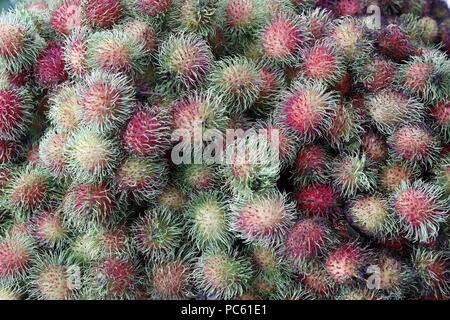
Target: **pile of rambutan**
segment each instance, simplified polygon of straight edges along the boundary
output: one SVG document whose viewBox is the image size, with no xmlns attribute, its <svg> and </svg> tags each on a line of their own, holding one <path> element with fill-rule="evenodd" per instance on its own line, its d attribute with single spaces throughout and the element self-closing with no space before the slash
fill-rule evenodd
<svg viewBox="0 0 450 320">
<path fill-rule="evenodd" d="M 371 299 L 450 299 L 450 13 L 442 1 L 432 0 L 19 0 L 15 7 L 0 13 L 0 299 Z M 245 133 L 230 140 L 224 138 L 231 131 Z"/>
</svg>

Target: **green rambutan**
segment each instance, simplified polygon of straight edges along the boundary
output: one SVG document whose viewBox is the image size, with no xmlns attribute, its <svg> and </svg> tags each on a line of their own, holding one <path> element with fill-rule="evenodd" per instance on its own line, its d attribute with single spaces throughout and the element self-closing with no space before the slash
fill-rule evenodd
<svg viewBox="0 0 450 320">
<path fill-rule="evenodd" d="M 85 128 L 81 128 L 69 137 L 66 149 L 66 155 L 68 163 L 68 168 L 72 178 L 79 182 L 92 182 L 105 180 L 112 176 L 114 170 L 118 165 L 120 160 L 121 154 L 118 143 L 113 139 L 106 136 L 91 129 Z"/>
<path fill-rule="evenodd" d="M 126 76 L 117 74 L 112 74 L 101 71 L 95 71 L 89 75 L 79 89 L 80 105 L 77 115 L 81 123 L 92 129 L 102 133 L 108 133 L 117 130 L 131 115 L 135 106 L 134 101 L 135 91 L 130 81 Z"/>
<path fill-rule="evenodd" d="M 227 299 L 242 295 L 249 285 L 253 272 L 251 263 L 249 259 L 241 254 L 237 251 L 227 250 L 209 250 L 203 252 L 196 262 L 193 274 L 195 285 L 200 291 L 211 297 Z"/>
<path fill-rule="evenodd" d="M 425 107 L 421 102 L 399 91 L 394 91 L 390 89 L 386 89 L 368 97 L 366 101 L 366 108 L 371 119 L 379 131 L 384 134 L 391 134 L 398 126 L 409 123 L 415 123 L 421 121 Z"/>
<path fill-rule="evenodd" d="M 213 191 L 209 192 L 201 192 L 192 196 L 186 207 L 187 220 L 189 223 L 189 233 L 192 239 L 196 244 L 199 249 L 228 247 L 232 242 L 233 235 L 230 231 L 230 219 L 229 204 L 224 194 L 218 191 Z"/>
<path fill-rule="evenodd" d="M 322 263 L 312 262 L 301 267 L 299 278 L 300 282 L 304 285 L 307 290 L 310 291 L 314 298 L 316 297 L 320 299 L 320 300 L 333 297 L 332 296 L 335 292 L 335 283 L 326 270 Z"/>
<path fill-rule="evenodd" d="M 69 229 L 66 224 L 63 217 L 52 209 L 47 209 L 38 213 L 32 217 L 31 226 L 31 233 L 36 240 L 41 246 L 54 249 L 62 247 L 69 238 Z"/>
<path fill-rule="evenodd" d="M 425 126 L 411 124 L 413 125 L 406 125 L 398 129 L 389 137 L 388 142 L 390 147 L 391 157 L 400 161 L 404 161 L 413 166 L 421 166 L 428 167 L 432 165 L 436 158 L 440 150 L 439 142 Z"/>
<path fill-rule="evenodd" d="M 362 195 L 352 200 L 346 215 L 353 225 L 355 226 L 366 235 L 379 239 L 383 239 L 394 236 L 398 233 L 398 224 L 391 210 L 390 209 L 388 201 L 380 194 L 374 194 L 370 195 Z"/>
<path fill-rule="evenodd" d="M 28 91 L 24 88 L 17 88 L 8 84 L 4 79 L 0 79 L 0 139 L 13 140 L 19 138 L 26 132 L 31 121 L 32 103 L 31 97 Z"/>
<path fill-rule="evenodd" d="M 0 280 L 0 300 L 3 301 L 22 300 L 23 298 L 23 291 L 21 287 L 15 282 L 14 281 L 10 281 Z"/>
<path fill-rule="evenodd" d="M 305 41 L 306 34 L 297 15 L 289 13 L 280 13 L 271 19 L 264 28 L 260 36 L 260 39 L 264 56 L 270 62 L 283 65 L 295 65 L 298 61 L 298 54 Z"/>
<path fill-rule="evenodd" d="M 0 281 L 20 279 L 26 275 L 30 267 L 31 261 L 34 256 L 34 244 L 31 238 L 27 236 L 14 236 L 14 237 L 6 235 L 6 236 L 0 239 Z"/>
<path fill-rule="evenodd" d="M 78 128 L 79 124 L 78 114 L 81 107 L 81 98 L 76 87 L 69 85 L 60 86 L 57 91 L 52 94 L 49 99 L 50 107 L 49 105 L 48 117 L 51 123 L 58 132 L 73 132 Z"/>
<path fill-rule="evenodd" d="M 194 33 L 205 36 L 214 34 L 216 26 L 218 25 L 218 17 L 217 13 L 219 8 L 219 0 L 206 1 L 192 0 L 183 0 L 178 3 L 178 7 L 175 11 L 172 18 L 175 26 L 182 32 L 187 32 Z"/>
<path fill-rule="evenodd" d="M 226 106 L 228 111 L 232 113 L 241 113 L 250 107 L 258 98 L 260 93 L 262 80 L 260 73 L 260 68 L 253 62 L 243 57 L 232 57 L 217 62 L 211 72 L 210 79 L 210 87 L 213 93 L 221 97 Z"/>
<path fill-rule="evenodd" d="M 88 38 L 87 55 L 87 62 L 89 67 L 94 70 L 99 69 L 104 71 L 113 73 L 138 74 L 142 74 L 146 63 L 147 53 L 145 45 L 135 37 L 120 29 L 113 29 L 94 33 Z"/>
<path fill-rule="evenodd" d="M 134 156 L 130 156 L 124 160 L 117 169 L 114 178 L 114 184 L 118 190 L 138 203 L 145 203 L 154 200 L 166 183 L 167 177 L 167 165 L 163 162 L 158 162 L 148 159 L 138 158 Z"/>
<path fill-rule="evenodd" d="M 201 84 L 209 73 L 211 69 L 213 61 L 213 56 L 209 46 L 200 36 L 193 34 L 182 33 L 177 35 L 171 34 L 161 45 L 158 54 L 157 64 L 165 86 L 167 86 L 179 92 L 183 90 L 195 88 Z"/>
<path fill-rule="evenodd" d="M 434 170 L 435 180 L 436 184 L 439 186 L 446 192 L 447 196 L 450 196 L 450 156 L 445 156 L 447 157 L 442 157 L 440 161 L 436 164 L 436 166 Z"/>
<path fill-rule="evenodd" d="M 24 69 L 31 67 L 35 62 L 41 50 L 44 46 L 45 42 L 36 31 L 35 27 L 30 19 L 25 16 L 21 16 L 18 11 L 11 11 L 0 16 L 0 62 L 9 72 L 16 73 Z"/>
<path fill-rule="evenodd" d="M 81 286 L 81 270 L 72 260 L 65 250 L 60 252 L 44 253 L 35 257 L 34 257 L 30 271 L 29 284 L 28 282 L 30 297 L 34 299 L 45 300 L 69 300 L 74 298 L 78 290 Z"/>
<path fill-rule="evenodd" d="M 188 195 L 177 187 L 172 185 L 167 185 L 162 191 L 157 200 L 157 205 L 175 213 L 179 213 L 183 211 L 188 200 Z"/>
<path fill-rule="evenodd" d="M 343 18 L 335 23 L 335 25 L 330 35 L 336 45 L 338 50 L 347 61 L 352 61 L 370 52 L 372 45 L 370 39 L 367 35 L 367 31 L 362 21 L 354 18 Z"/>
<path fill-rule="evenodd" d="M 332 126 L 332 119 L 335 114 L 337 106 L 337 96 L 333 93 L 328 91 L 324 84 L 316 82 L 301 82 L 299 81 L 292 84 L 290 89 L 284 91 L 281 95 L 281 100 L 278 106 L 277 115 L 281 123 L 296 134 L 302 141 L 309 142 L 322 135 Z"/>
<path fill-rule="evenodd" d="M 352 66 L 357 83 L 360 83 L 367 91 L 375 93 L 385 89 L 390 88 L 393 84 L 397 74 L 397 64 L 380 56 L 376 55 L 372 58 L 363 57 L 354 62 Z"/>
<path fill-rule="evenodd" d="M 391 206 L 396 216 L 400 223 L 401 228 L 405 235 L 405 238 L 415 242 L 426 242 L 434 239 L 437 237 L 441 224 L 447 220 L 450 205 L 447 199 L 443 198 L 443 190 L 432 184 L 424 182 L 420 179 L 413 182 L 402 183 L 399 188 L 395 191 L 390 200 Z"/>
<path fill-rule="evenodd" d="M 329 165 L 330 175 L 335 186 L 340 191 L 342 196 L 347 197 L 351 197 L 360 192 L 369 192 L 374 190 L 376 183 L 375 171 L 371 163 L 364 154 L 353 153 L 336 159 Z"/>
<path fill-rule="evenodd" d="M 427 50 L 422 55 L 414 57 L 406 63 L 399 67 L 398 80 L 399 84 L 408 92 L 421 97 L 428 102 L 437 102 L 448 97 L 450 90 L 450 76 L 448 72 L 450 68 L 450 60 L 446 54 L 436 50 Z"/>
<path fill-rule="evenodd" d="M 240 38 L 242 36 L 254 35 L 263 25 L 267 18 L 264 7 L 265 3 L 260 0 L 225 0 L 221 1 L 221 9 L 220 16 L 224 18 L 228 31 L 236 37 Z"/>
<path fill-rule="evenodd" d="M 393 192 L 404 182 L 413 182 L 418 175 L 416 168 L 412 168 L 403 162 L 391 161 L 381 168 L 379 174 L 379 187 L 380 189 L 389 193 Z"/>
<path fill-rule="evenodd" d="M 60 178 L 64 179 L 67 175 L 67 162 L 65 150 L 67 143 L 67 134 L 63 132 L 58 132 L 55 128 L 50 128 L 45 135 L 41 140 L 39 146 L 39 157 L 41 164 L 52 176 L 56 178 Z"/>
<path fill-rule="evenodd" d="M 179 216 L 177 216 L 165 209 L 161 208 L 148 209 L 149 210 L 135 221 L 132 227 L 134 241 L 138 250 L 146 256 L 152 258 L 150 259 L 162 260 L 175 254 L 175 250 L 180 246 L 184 235 L 184 230 L 182 222 Z"/>
<path fill-rule="evenodd" d="M 190 190 L 199 191 L 210 191 L 214 189 L 218 184 L 219 180 L 219 175 L 217 171 L 217 167 L 211 166 L 204 164 L 187 164 L 178 166 L 176 174 L 180 185 L 185 192 L 192 191 Z"/>
<path fill-rule="evenodd" d="M 287 195 L 273 190 L 269 190 L 263 193 L 256 193 L 248 196 L 240 197 L 236 197 L 231 204 L 231 229 L 242 239 L 246 242 L 270 245 L 279 243 L 292 225 L 296 214 L 294 204 L 287 200 Z"/>
<path fill-rule="evenodd" d="M 416 248 L 412 255 L 412 261 L 414 270 L 421 281 L 421 286 L 419 289 L 423 291 L 422 293 L 425 294 L 430 292 L 437 297 L 444 296 L 444 297 L 448 295 L 450 288 L 450 282 L 449 261 L 445 252 L 441 251 L 437 251 L 421 248 Z"/>
</svg>

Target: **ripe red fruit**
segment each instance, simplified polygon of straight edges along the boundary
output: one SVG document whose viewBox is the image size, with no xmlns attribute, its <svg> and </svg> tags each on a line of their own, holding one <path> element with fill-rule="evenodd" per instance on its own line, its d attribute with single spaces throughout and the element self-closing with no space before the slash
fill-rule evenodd
<svg viewBox="0 0 450 320">
<path fill-rule="evenodd" d="M 83 6 L 83 11 L 90 25 L 94 27 L 103 28 L 108 28 L 115 24 L 124 14 L 124 7 L 121 0 L 86 0 Z"/>
<path fill-rule="evenodd" d="M 68 78 L 68 74 L 65 68 L 65 63 L 63 53 L 63 49 L 60 43 L 51 43 L 39 54 L 35 67 L 35 78 L 38 85 L 45 88 L 57 85 L 63 82 Z"/>
<path fill-rule="evenodd" d="M 298 190 L 295 195 L 295 199 L 297 202 L 297 208 L 300 212 L 310 216 L 331 217 L 335 215 L 338 211 L 338 205 L 339 195 L 337 191 L 331 186 L 327 184 L 321 184 L 317 185 L 313 185 L 304 187 Z"/>
<path fill-rule="evenodd" d="M 54 30 L 58 33 L 66 36 L 70 35 L 72 31 L 82 26 L 81 15 L 82 17 L 82 9 L 80 0 L 64 0 L 60 6 L 53 12 L 52 17 L 52 25 Z"/>
</svg>

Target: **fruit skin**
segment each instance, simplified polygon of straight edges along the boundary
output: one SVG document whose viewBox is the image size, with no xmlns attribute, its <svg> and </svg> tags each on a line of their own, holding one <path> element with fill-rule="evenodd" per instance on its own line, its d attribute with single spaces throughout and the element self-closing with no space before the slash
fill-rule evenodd
<svg viewBox="0 0 450 320">
<path fill-rule="evenodd" d="M 398 83 L 409 93 L 420 96 L 422 98 L 427 102 L 435 103 L 448 97 L 448 92 L 450 92 L 450 75 L 447 73 L 450 68 L 450 60 L 445 53 L 435 50 L 430 50 L 423 53 L 422 55 L 414 57 L 405 64 L 400 66 L 398 76 Z"/>
<path fill-rule="evenodd" d="M 13 281 L 24 278 L 27 274 L 31 265 L 32 258 L 35 254 L 35 245 L 31 238 L 27 236 L 11 236 L 7 234 L 4 237 L 0 238 L 0 281 Z"/>
<path fill-rule="evenodd" d="M 196 260 L 193 275 L 195 284 L 197 288 L 208 296 L 220 299 L 229 299 L 243 294 L 245 290 L 249 285 L 249 282 L 253 273 L 252 266 L 250 260 L 235 250 L 208 250 L 203 252 L 201 256 Z"/>
<path fill-rule="evenodd" d="M 36 240 L 41 246 L 52 249 L 64 247 L 69 237 L 69 229 L 62 215 L 58 213 L 53 209 L 47 209 L 38 213 L 32 217 L 31 229 L 31 233 Z"/>
<path fill-rule="evenodd" d="M 76 109 L 76 117 L 80 119 L 80 123 L 92 130 L 97 131 L 102 134 L 110 133 L 119 129 L 130 117 L 135 107 L 135 92 L 131 82 L 126 76 L 118 74 L 111 74 L 100 70 L 92 72 L 78 88 L 79 92 L 77 94 L 80 98 L 80 107 Z"/>
<path fill-rule="evenodd" d="M 438 162 L 434 170 L 435 182 L 436 184 L 444 190 L 447 196 L 450 196 L 450 156 L 445 156 Z"/>
<path fill-rule="evenodd" d="M 305 144 L 299 151 L 295 160 L 292 175 L 292 180 L 295 185 L 300 186 L 306 186 L 310 184 L 324 183 L 328 177 L 327 163 L 330 161 L 330 156 L 328 151 L 319 144 Z"/>
<path fill-rule="evenodd" d="M 297 203 L 297 210 L 304 215 L 314 217 L 320 217 L 331 218 L 340 214 L 339 205 L 340 199 L 338 191 L 332 186 L 326 183 L 323 184 L 309 185 L 299 189 L 294 196 Z"/>
<path fill-rule="evenodd" d="M 172 8 L 174 0 L 135 0 L 133 3 L 137 11 L 143 15 L 149 17 L 158 18 L 163 16 Z"/>
<path fill-rule="evenodd" d="M 16 282 L 12 281 L 10 281 L 0 280 L 0 300 L 8 301 L 9 300 L 22 300 L 23 298 L 23 288 L 20 287 Z"/>
<path fill-rule="evenodd" d="M 55 128 L 55 129 L 62 133 L 64 132 L 68 133 L 76 131 L 79 126 L 79 120 L 78 115 L 81 102 L 81 97 L 79 96 L 79 92 L 75 86 L 69 85 L 61 85 L 49 98 L 50 107 L 49 108 L 48 116 L 51 123 Z"/>
<path fill-rule="evenodd" d="M 297 61 L 297 56 L 305 41 L 306 33 L 302 26 L 299 18 L 295 15 L 287 13 L 281 13 L 272 18 L 264 28 L 260 36 L 261 45 L 264 56 L 270 63 L 284 65 L 295 65 Z"/>
<path fill-rule="evenodd" d="M 213 93 L 220 96 L 227 107 L 227 112 L 239 114 L 248 109 L 258 98 L 261 88 L 261 78 L 259 73 L 260 69 L 255 63 L 244 57 L 232 57 L 217 62 L 214 66 L 209 77 L 210 87 Z"/>
<path fill-rule="evenodd" d="M 419 176 L 417 168 L 412 168 L 403 162 L 393 161 L 389 161 L 386 165 L 382 167 L 379 173 L 379 180 L 378 185 L 381 190 L 387 193 L 392 193 L 400 186 L 402 182 L 411 182 L 415 180 Z"/>
<path fill-rule="evenodd" d="M 376 47 L 379 52 L 386 55 L 392 59 L 396 62 L 401 62 L 408 59 L 412 56 L 416 55 L 418 50 L 414 46 L 407 38 L 400 28 L 394 25 L 391 25 L 384 28 L 378 32 L 376 39 Z"/>
<path fill-rule="evenodd" d="M 0 20 L 0 47 L 2 48 L 0 51 L 0 62 L 2 66 L 12 73 L 17 73 L 24 69 L 32 67 L 36 60 L 41 50 L 45 45 L 45 42 L 35 30 L 35 28 L 31 20 L 27 17 L 21 16 L 19 11 L 15 10 L 1 15 Z"/>
<path fill-rule="evenodd" d="M 110 178 L 117 167 L 121 158 L 121 154 L 118 143 L 113 139 L 109 138 L 105 135 L 88 128 L 81 128 L 76 132 L 70 136 L 67 145 L 67 155 L 69 172 L 74 180 L 80 182 L 100 182 Z"/>
<path fill-rule="evenodd" d="M 418 166 L 429 167 L 433 164 L 440 149 L 439 143 L 437 140 L 427 128 L 420 125 L 407 125 L 400 128 L 389 137 L 388 141 L 390 148 L 391 157 L 400 161 L 404 161 L 414 167 Z"/>
<path fill-rule="evenodd" d="M 233 241 L 233 233 L 229 230 L 230 226 L 230 202 L 222 192 L 216 190 L 207 192 L 200 192 L 192 196 L 186 207 L 187 220 L 189 224 L 189 234 L 199 249 L 214 248 L 229 248 Z"/>
<path fill-rule="evenodd" d="M 380 56 L 376 55 L 375 57 L 371 58 L 365 57 L 354 62 L 352 66 L 353 70 L 356 75 L 356 81 L 364 86 L 368 91 L 373 92 L 378 92 L 382 90 L 390 87 L 394 82 L 397 72 L 398 67 L 397 64 Z"/>
<path fill-rule="evenodd" d="M 192 190 L 197 191 L 211 191 L 217 187 L 220 176 L 217 171 L 217 167 L 213 166 L 209 166 L 204 164 L 187 164 L 179 167 L 176 174 L 177 174 L 179 183 L 183 191 L 188 192 Z"/>
<path fill-rule="evenodd" d="M 87 45 L 87 65 L 93 70 L 100 69 L 106 72 L 115 73 L 122 73 L 130 75 L 142 74 L 146 65 L 147 51 L 143 43 L 133 36 L 118 28 L 109 30 L 101 31 L 95 33 L 90 36 Z"/>
<path fill-rule="evenodd" d="M 372 195 L 362 196 L 357 196 L 351 203 L 347 212 L 346 216 L 352 223 L 355 226 L 365 234 L 381 240 L 392 237 L 397 235 L 399 227 L 397 222 L 389 206 L 388 200 L 380 194 L 374 194 Z"/>
<path fill-rule="evenodd" d="M 219 23 L 219 0 L 208 1 L 208 3 L 201 3 L 195 0 L 186 0 L 176 4 L 178 7 L 174 11 L 170 20 L 173 25 L 173 28 L 182 32 L 196 33 L 205 36 L 213 36 Z"/>
<path fill-rule="evenodd" d="M 46 168 L 53 177 L 58 178 L 65 179 L 67 176 L 67 162 L 65 156 L 65 149 L 67 141 L 67 136 L 64 132 L 62 133 L 57 132 L 57 130 L 50 128 L 42 139 L 39 145 L 39 156 L 41 164 L 44 168 Z"/>
<path fill-rule="evenodd" d="M 184 233 L 184 228 L 182 224 L 182 220 L 177 216 L 165 209 L 157 207 L 146 211 L 144 215 L 137 219 L 133 225 L 132 230 L 134 242 L 139 251 L 148 257 L 156 261 L 162 261 L 168 257 L 173 257 L 176 249 L 181 245 L 182 237 Z"/>
<path fill-rule="evenodd" d="M 272 245 L 280 243 L 292 225 L 296 214 L 294 208 L 294 204 L 288 200 L 286 195 L 274 190 L 272 190 L 258 194 L 254 194 L 247 197 L 235 198 L 231 204 L 231 229 L 245 242 L 268 245 Z"/>
<path fill-rule="evenodd" d="M 299 138 L 302 142 L 310 142 L 316 138 L 322 136 L 331 126 L 331 122 L 336 110 L 336 94 L 329 92 L 324 84 L 316 82 L 305 82 L 297 81 L 291 85 L 291 88 L 281 93 L 281 98 L 277 108 L 277 117 L 282 125 L 293 131 Z"/>
<path fill-rule="evenodd" d="M 16 88 L 8 84 L 5 80 L 0 78 L 0 117 L 1 121 L 0 128 L 0 139 L 13 140 L 20 138 L 26 132 L 31 121 L 31 113 L 33 108 L 30 94 L 28 90 L 24 88 Z"/>
<path fill-rule="evenodd" d="M 432 184 L 424 182 L 421 180 L 416 180 L 413 182 L 403 182 L 391 197 L 390 202 L 392 208 L 396 215 L 406 239 L 415 242 L 427 242 L 436 238 L 441 227 L 441 224 L 445 222 L 450 208 L 449 200 L 442 196 L 444 191 L 438 187 Z"/>
<path fill-rule="evenodd" d="M 434 129 L 440 132 L 441 136 L 445 142 L 450 142 L 450 101 L 442 100 L 434 105 L 431 110 L 431 115 L 434 121 L 433 124 Z"/>
<path fill-rule="evenodd" d="M 109 28 L 117 22 L 123 17 L 125 8 L 123 0 L 85 0 L 82 5 L 84 15 L 87 23 L 91 26 L 95 28 Z"/>
<path fill-rule="evenodd" d="M 66 38 L 64 42 L 64 54 L 65 66 L 69 75 L 73 78 L 78 78 L 82 77 L 87 74 L 89 70 L 88 61 L 88 54 L 87 50 L 88 46 L 88 40 L 91 32 L 87 27 L 82 27 L 82 28 L 75 30 L 68 36 Z"/>
<path fill-rule="evenodd" d="M 35 79 L 37 83 L 40 87 L 45 88 L 55 86 L 63 82 L 68 78 L 68 74 L 65 68 L 64 53 L 63 49 L 62 44 L 56 42 L 52 43 L 49 43 L 46 48 L 43 49 L 37 58 L 34 75 Z"/>
<path fill-rule="evenodd" d="M 199 35 L 182 33 L 178 35 L 171 34 L 163 43 L 160 47 L 157 57 L 157 64 L 159 73 L 163 79 L 164 85 L 165 86 L 177 92 L 197 87 L 203 82 L 211 70 L 213 62 L 213 56 L 210 47 Z"/>
<path fill-rule="evenodd" d="M 414 280 L 413 272 L 410 266 L 405 261 L 401 260 L 386 252 L 383 252 L 376 258 L 375 265 L 379 266 L 379 270 L 376 271 L 379 277 L 379 282 L 375 284 L 379 287 L 375 288 L 380 292 L 384 299 L 397 300 L 405 299 Z"/>
<path fill-rule="evenodd" d="M 57 6 L 52 13 L 51 22 L 54 30 L 59 34 L 67 36 L 71 34 L 74 30 L 82 26 L 82 9 L 80 0 L 62 0 Z"/>
<path fill-rule="evenodd" d="M 80 267 L 73 262 L 69 254 L 65 251 L 54 251 L 56 252 L 45 253 L 36 256 L 33 260 L 33 266 L 30 271 L 30 276 L 28 286 L 28 290 L 30 294 L 31 298 L 38 300 L 70 300 L 75 298 L 78 290 L 81 286 L 81 272 Z"/>
<path fill-rule="evenodd" d="M 359 58 L 369 53 L 372 46 L 372 41 L 367 35 L 366 27 L 361 20 L 349 17 L 347 17 L 337 20 L 330 36 L 336 44 L 338 50 L 343 56 L 346 61 L 351 61 Z"/>
<path fill-rule="evenodd" d="M 221 10 L 218 15 L 225 18 L 227 31 L 232 34 L 234 38 L 241 39 L 246 37 L 244 36 L 255 34 L 260 29 L 267 17 L 264 13 L 264 2 L 259 0 L 225 0 L 221 2 Z"/>
</svg>

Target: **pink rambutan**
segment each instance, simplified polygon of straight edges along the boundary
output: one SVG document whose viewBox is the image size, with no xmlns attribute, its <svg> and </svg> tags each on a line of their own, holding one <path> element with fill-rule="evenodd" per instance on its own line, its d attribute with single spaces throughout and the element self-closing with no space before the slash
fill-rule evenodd
<svg viewBox="0 0 450 320">
<path fill-rule="evenodd" d="M 30 266 L 30 262 L 32 258 L 33 254 L 33 247 L 32 243 L 28 237 L 17 237 L 11 238 L 7 237 L 0 240 L 0 280 L 7 279 L 12 279 L 19 278 L 25 275 L 27 271 Z"/>
<path fill-rule="evenodd" d="M 407 165 L 402 162 L 391 162 L 381 168 L 379 175 L 379 185 L 381 189 L 388 192 L 392 192 L 400 186 L 404 182 L 412 182 L 415 178 L 417 174 L 416 170 Z"/>
<path fill-rule="evenodd" d="M 434 122 L 435 127 L 441 132 L 443 137 L 446 142 L 450 142 L 450 100 L 442 100 L 433 106 L 431 110 L 431 115 Z"/>
<path fill-rule="evenodd" d="M 54 129 L 50 129 L 45 136 L 41 141 L 39 147 L 39 157 L 41 165 L 49 171 L 51 175 L 57 178 L 64 178 L 67 173 L 67 160 L 65 156 L 65 149 L 67 141 L 67 134 L 58 132 Z"/>
<path fill-rule="evenodd" d="M 38 243 L 46 247 L 53 248 L 62 246 L 64 242 L 68 236 L 68 229 L 65 224 L 62 217 L 52 209 L 48 209 L 39 213 L 32 218 L 31 229 L 32 229 L 31 233 Z"/>
<path fill-rule="evenodd" d="M 293 182 L 301 186 L 306 185 L 310 183 L 322 183 L 326 181 L 327 175 L 327 163 L 329 160 L 329 154 L 324 148 L 317 144 L 307 144 L 302 147 L 298 153 L 294 163 L 293 178 Z"/>
<path fill-rule="evenodd" d="M 377 92 L 390 87 L 394 82 L 397 72 L 397 65 L 393 62 L 389 60 L 384 59 L 376 55 L 373 59 L 362 58 L 360 62 L 359 60 L 354 67 L 355 71 L 356 77 L 357 82 L 361 83 L 368 91 L 373 92 Z"/>
<path fill-rule="evenodd" d="M 418 53 L 418 51 L 399 27 L 394 25 L 389 26 L 384 28 L 378 32 L 376 42 L 376 46 L 378 51 L 392 59 L 396 62 L 400 62 L 408 59 L 412 56 Z"/>
<path fill-rule="evenodd" d="M 52 12 L 52 26 L 55 31 L 59 34 L 67 36 L 71 34 L 73 30 L 82 27 L 82 8 L 80 0 L 65 0 Z"/>
<path fill-rule="evenodd" d="M 101 28 L 109 28 L 115 24 L 117 21 L 123 17 L 125 8 L 122 0 L 87 0 L 83 2 L 83 12 L 89 24 L 94 27 Z"/>
<path fill-rule="evenodd" d="M 297 210 L 301 213 L 308 215 L 306 216 L 320 217 L 324 217 L 328 218 L 332 217 L 338 213 L 339 193 L 331 186 L 327 184 L 320 184 L 316 185 L 312 185 L 301 188 L 296 192 L 294 197 L 297 202 Z"/>
<path fill-rule="evenodd" d="M 65 65 L 71 77 L 81 77 L 88 73 L 88 64 L 87 60 L 88 56 L 87 51 L 88 39 L 90 32 L 87 28 L 83 28 L 73 31 L 66 39 L 64 45 L 64 55 Z"/>
<path fill-rule="evenodd" d="M 363 7 L 362 9 L 363 4 L 358 0 L 338 0 L 335 7 L 335 11 L 338 16 L 359 16 L 362 12 Z"/>
<path fill-rule="evenodd" d="M 40 87 L 46 88 L 54 86 L 59 84 L 63 82 L 68 78 L 68 74 L 65 68 L 64 53 L 62 45 L 59 43 L 50 43 L 40 54 L 37 59 L 34 73 L 35 79 L 37 83 Z"/>
<path fill-rule="evenodd" d="M 0 138 L 8 140 L 18 138 L 24 134 L 27 129 L 27 126 L 31 120 L 31 109 L 32 111 L 31 98 L 27 90 L 23 89 L 14 88 L 0 81 Z"/>
<path fill-rule="evenodd" d="M 136 4 L 135 4 L 138 11 L 147 16 L 152 17 L 157 17 L 163 15 L 168 12 L 171 8 L 172 6 L 173 0 L 136 0 Z"/>
<path fill-rule="evenodd" d="M 0 164 L 6 164 L 14 161 L 20 153 L 22 148 L 20 143 L 15 141 L 6 140 L 0 139 Z"/>
</svg>

